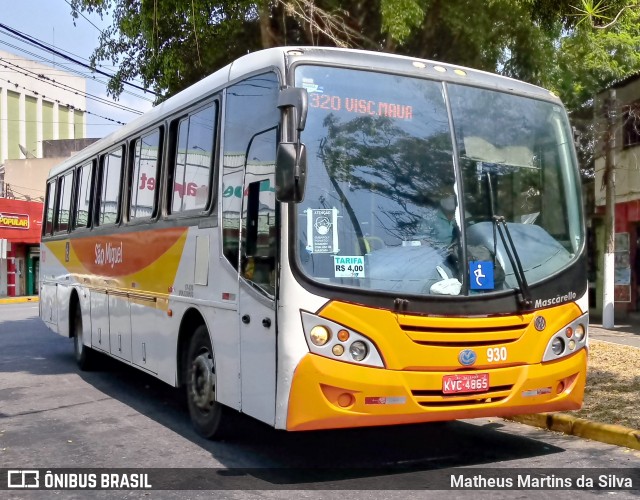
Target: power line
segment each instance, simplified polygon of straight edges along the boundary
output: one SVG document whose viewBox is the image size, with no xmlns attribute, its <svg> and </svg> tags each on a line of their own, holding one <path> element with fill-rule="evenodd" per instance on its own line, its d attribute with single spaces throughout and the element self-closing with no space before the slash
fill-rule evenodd
<svg viewBox="0 0 640 500">
<path fill-rule="evenodd" d="M 73 105 L 67 103 L 63 103 L 59 100 L 55 100 L 57 103 L 67 107 L 67 108 L 77 110 L 81 112 L 101 118 L 121 125 L 125 125 L 125 123 L 111 118 L 107 117 L 85 110 L 83 110 Z M 25 90 L 37 96 L 39 95 L 39 92 L 20 85 L 16 83 L 6 79 L 0 77 L 0 80 L 5 81 L 10 84 L 15 86 L 16 88 L 20 87 Z"/>
<path fill-rule="evenodd" d="M 1 64 L 0 65 L 14 72 L 49 84 L 57 88 L 71 92 L 77 95 L 82 95 L 87 98 L 118 109 L 136 114 L 143 114 L 140 111 L 118 103 L 115 103 L 103 98 L 75 88 L 71 86 L 40 74 L 21 67 L 15 64 L 11 63 L 5 59 L 0 57 L 0 61 L 4 61 L 6 64 Z M 7 65 L 16 68 L 12 70 Z"/>
<path fill-rule="evenodd" d="M 10 184 L 11 188 L 16 187 L 22 190 L 34 191 L 35 192 L 40 193 L 44 193 L 44 190 L 25 186 L 18 185 L 14 183 L 11 183 L 7 182 L 7 184 Z"/>
<path fill-rule="evenodd" d="M 14 123 L 37 124 L 65 125 L 68 125 L 68 122 L 56 121 L 30 120 L 15 119 L 11 118 L 6 119 L 0 119 L 0 121 L 7 123 Z M 92 122 L 86 122 L 86 126 L 107 126 L 112 127 L 115 125 L 102 123 Z M 93 114 L 93 113 L 75 108 L 74 109 L 78 111 L 89 114 Z M 59 106 L 65 106 L 67 105 L 61 104 Z M 77 123 L 74 125 L 78 125 Z"/>
<path fill-rule="evenodd" d="M 104 76 L 111 78 L 113 78 L 113 76 L 97 68 L 94 68 L 57 50 L 52 48 L 32 37 L 8 26 L 0 22 L 0 27 L 31 43 L 45 50 L 89 69 Z M 153 91 L 139 86 L 127 81 L 123 81 L 122 83 L 142 91 L 151 93 L 156 96 L 161 96 Z"/>
<path fill-rule="evenodd" d="M 72 72 L 85 78 L 107 86 L 109 82 L 96 78 L 95 74 L 88 74 L 78 70 L 68 65 L 64 65 L 45 58 L 38 54 L 29 51 L 21 47 L 9 43 L 3 40 L 0 40 L 0 44 L 4 44 L 13 49 L 24 53 L 43 62 L 51 64 L 55 66 L 60 66 L 64 68 L 62 71 Z M 153 103 L 153 100 L 125 89 L 123 89 L 123 93 L 130 95 L 148 102 Z M 15 58 L 19 60 L 26 60 L 23 58 Z M 51 69 L 55 71 L 55 67 Z M 6 35 L 12 35 L 4 33 Z"/>
<path fill-rule="evenodd" d="M 80 15 L 95 28 L 102 34 L 103 32 L 99 27 L 94 24 L 91 20 L 84 15 L 84 13 L 80 12 L 79 13 Z M 73 10 L 73 6 L 67 1 L 69 0 L 63 0 L 70 6 Z"/>
</svg>

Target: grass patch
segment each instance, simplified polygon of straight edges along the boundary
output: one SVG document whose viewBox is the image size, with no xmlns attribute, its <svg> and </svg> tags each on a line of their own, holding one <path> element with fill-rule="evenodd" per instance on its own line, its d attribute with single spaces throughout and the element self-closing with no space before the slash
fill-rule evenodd
<svg viewBox="0 0 640 500">
<path fill-rule="evenodd" d="M 638 397 L 640 393 L 640 349 L 635 347 L 621 345 L 590 339 L 587 379 L 583 406 L 581 410 L 567 412 L 577 417 L 604 423 L 621 425 L 640 430 L 640 413 L 638 409 Z"/>
</svg>

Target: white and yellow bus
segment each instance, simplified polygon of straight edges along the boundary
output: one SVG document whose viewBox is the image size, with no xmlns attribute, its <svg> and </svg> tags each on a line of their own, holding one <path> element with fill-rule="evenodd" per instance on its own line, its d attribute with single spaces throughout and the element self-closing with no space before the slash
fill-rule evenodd
<svg viewBox="0 0 640 500">
<path fill-rule="evenodd" d="M 579 176 L 568 118 L 559 98 L 541 88 L 485 72 L 401 56 L 344 49 L 282 47 L 243 56 L 54 168 L 48 178 L 42 241 L 41 318 L 55 332 L 73 339 L 79 368 L 87 369 L 98 351 L 186 390 L 192 423 L 200 434 L 217 439 L 232 430 L 237 411 L 275 427 L 292 431 L 411 423 L 580 408 L 586 376 L 588 315 L 584 225 Z"/>
</svg>

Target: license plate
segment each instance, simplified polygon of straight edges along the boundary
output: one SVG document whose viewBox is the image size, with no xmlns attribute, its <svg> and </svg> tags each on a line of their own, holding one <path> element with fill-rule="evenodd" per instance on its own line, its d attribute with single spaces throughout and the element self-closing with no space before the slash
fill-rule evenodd
<svg viewBox="0 0 640 500">
<path fill-rule="evenodd" d="M 485 392 L 489 390 L 489 373 L 473 373 L 471 374 L 462 374 L 444 375 L 442 382 L 442 392 L 445 394 L 457 394 L 464 393 Z"/>
</svg>

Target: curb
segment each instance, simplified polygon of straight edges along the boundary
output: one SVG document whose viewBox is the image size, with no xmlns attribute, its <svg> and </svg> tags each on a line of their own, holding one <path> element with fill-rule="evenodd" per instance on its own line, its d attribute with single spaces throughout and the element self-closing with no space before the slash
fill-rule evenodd
<svg viewBox="0 0 640 500">
<path fill-rule="evenodd" d="M 39 296 L 22 296 L 20 297 L 10 297 L 0 298 L 0 305 L 5 304 L 23 303 L 28 302 L 39 302 Z"/>
<path fill-rule="evenodd" d="M 560 413 L 539 413 L 541 414 L 522 415 L 518 415 L 506 418 L 509 420 L 529 425 L 597 441 L 638 450 L 640 450 L 640 430 L 636 430 L 620 425 L 606 424 L 587 420 Z"/>
</svg>

